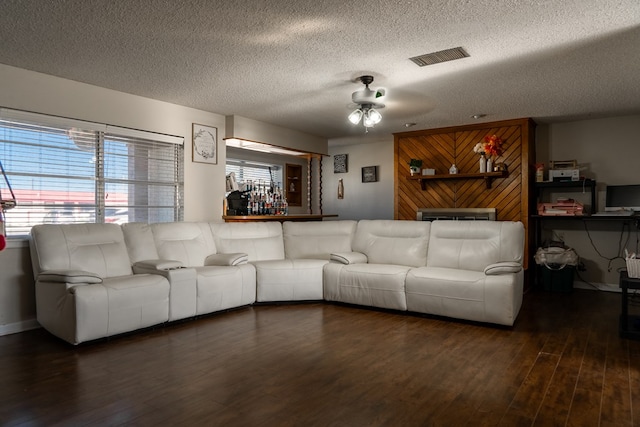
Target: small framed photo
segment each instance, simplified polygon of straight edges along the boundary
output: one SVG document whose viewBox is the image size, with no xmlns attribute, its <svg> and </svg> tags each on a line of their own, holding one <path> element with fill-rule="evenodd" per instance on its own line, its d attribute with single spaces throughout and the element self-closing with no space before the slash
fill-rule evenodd
<svg viewBox="0 0 640 427">
<path fill-rule="evenodd" d="M 365 167 L 362 167 L 362 181 L 363 183 L 370 182 L 377 182 L 378 180 L 378 166 L 369 166 Z"/>
<path fill-rule="evenodd" d="M 336 154 L 338 155 L 334 155 L 334 173 L 347 173 L 348 171 L 348 154 Z"/>
<path fill-rule="evenodd" d="M 193 153 L 192 158 L 193 162 L 196 162 L 212 164 L 217 164 L 217 128 L 194 123 L 192 125 Z"/>
</svg>

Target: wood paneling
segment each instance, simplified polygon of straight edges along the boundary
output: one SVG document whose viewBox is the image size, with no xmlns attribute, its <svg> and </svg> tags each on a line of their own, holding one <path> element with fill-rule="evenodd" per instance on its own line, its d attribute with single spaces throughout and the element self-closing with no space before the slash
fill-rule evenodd
<svg viewBox="0 0 640 427">
<path fill-rule="evenodd" d="M 532 242 L 528 219 L 532 205 L 533 192 L 531 188 L 535 160 L 534 149 L 534 122 L 530 118 L 455 127 L 406 132 L 394 134 L 395 166 L 395 218 L 403 220 L 415 220 L 418 208 L 460 208 L 491 207 L 497 209 L 497 219 L 505 221 L 522 221 L 526 228 L 525 267 L 527 267 L 530 251 L 529 242 Z M 504 153 L 493 161 L 506 163 L 510 174 L 506 177 L 494 179 L 490 189 L 486 188 L 485 181 L 481 179 L 440 180 L 431 180 L 427 182 L 426 189 L 422 191 L 420 181 L 407 179 L 410 175 L 408 165 L 411 158 L 423 159 L 423 168 L 434 168 L 437 174 L 447 174 L 451 165 L 455 163 L 460 173 L 479 173 L 479 156 L 472 151 L 477 142 L 482 142 L 485 136 L 495 134 L 503 140 Z"/>
</svg>

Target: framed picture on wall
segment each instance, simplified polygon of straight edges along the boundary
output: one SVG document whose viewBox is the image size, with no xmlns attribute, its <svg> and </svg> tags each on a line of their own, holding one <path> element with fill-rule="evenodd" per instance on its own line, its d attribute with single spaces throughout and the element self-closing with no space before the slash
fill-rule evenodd
<svg viewBox="0 0 640 427">
<path fill-rule="evenodd" d="M 348 154 L 336 154 L 338 155 L 334 155 L 334 173 L 344 173 L 348 172 Z"/>
<path fill-rule="evenodd" d="M 377 182 L 378 180 L 378 166 L 369 166 L 365 167 L 362 167 L 362 181 L 363 183 L 372 182 Z"/>
<path fill-rule="evenodd" d="M 192 125 L 192 135 L 193 143 L 192 158 L 193 162 L 196 162 L 212 164 L 217 164 L 217 128 L 194 123 Z"/>
</svg>

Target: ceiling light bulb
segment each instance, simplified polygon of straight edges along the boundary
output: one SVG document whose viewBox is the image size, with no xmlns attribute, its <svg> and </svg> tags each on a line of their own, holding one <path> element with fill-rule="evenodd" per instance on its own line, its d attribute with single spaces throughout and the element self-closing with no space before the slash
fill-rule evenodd
<svg viewBox="0 0 640 427">
<path fill-rule="evenodd" d="M 348 116 L 348 120 L 353 124 L 358 124 L 361 119 L 363 115 L 363 113 L 361 109 L 358 109 L 354 111 Z"/>
<path fill-rule="evenodd" d="M 375 109 L 371 108 L 367 113 L 367 116 L 369 120 L 375 124 L 379 123 L 381 121 L 382 117 L 380 113 Z"/>
<path fill-rule="evenodd" d="M 372 127 L 376 124 L 372 119 L 369 114 L 365 114 L 363 121 L 363 125 L 367 128 Z"/>
</svg>

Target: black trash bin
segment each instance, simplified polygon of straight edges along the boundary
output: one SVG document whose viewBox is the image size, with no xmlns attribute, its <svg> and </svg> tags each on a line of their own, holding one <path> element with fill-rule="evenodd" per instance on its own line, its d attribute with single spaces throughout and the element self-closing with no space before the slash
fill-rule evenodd
<svg viewBox="0 0 640 427">
<path fill-rule="evenodd" d="M 543 290 L 554 292 L 571 292 L 573 289 L 575 267 L 570 265 L 566 265 L 562 268 L 554 269 L 544 265 L 540 267 L 541 271 L 541 279 Z M 554 267 L 551 264 L 550 267 Z"/>
<path fill-rule="evenodd" d="M 534 258 L 539 267 L 540 273 L 540 281 L 544 290 L 554 292 L 571 292 L 573 288 L 575 269 L 579 261 L 579 257 L 573 248 L 566 247 L 563 244 L 559 245 L 550 245 L 546 247 L 542 247 L 538 249 Z"/>
</svg>

